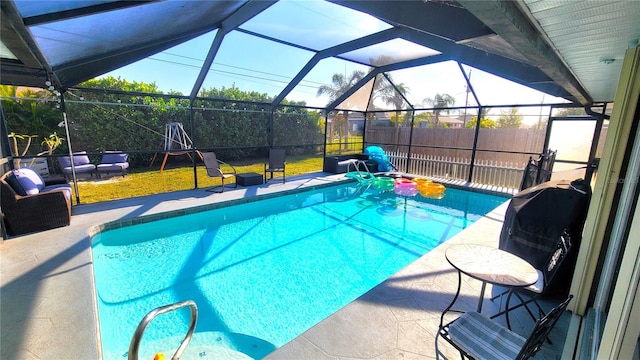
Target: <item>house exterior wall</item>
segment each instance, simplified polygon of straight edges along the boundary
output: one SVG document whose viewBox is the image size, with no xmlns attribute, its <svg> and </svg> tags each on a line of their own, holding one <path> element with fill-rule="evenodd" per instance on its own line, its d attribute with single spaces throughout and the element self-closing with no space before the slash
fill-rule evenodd
<svg viewBox="0 0 640 360">
<path fill-rule="evenodd" d="M 621 175 L 624 169 L 624 157 L 629 144 L 635 140 L 631 131 L 640 95 L 640 48 L 628 50 L 625 57 L 605 145 L 584 231 L 570 292 L 576 296 L 569 309 L 579 315 L 584 315 L 591 304 L 588 303 L 590 296 L 603 290 L 595 287 L 597 265 L 599 260 L 607 249 L 603 248 L 607 227 L 612 222 L 618 206 L 615 196 L 618 189 L 625 181 L 637 181 L 637 179 L 623 179 Z M 631 358 L 640 332 L 637 305 L 638 283 L 640 260 L 640 238 L 631 236 L 638 228 L 639 216 L 636 202 L 634 205 L 637 209 L 628 216 L 633 230 L 621 243 L 627 246 L 618 253 L 623 261 L 618 273 L 604 281 L 611 284 L 615 283 L 612 301 L 606 319 L 603 335 L 594 335 L 602 340 L 597 351 L 598 359 Z M 595 334 L 581 334 L 589 337 Z M 597 323 L 594 328 L 599 328 Z"/>
</svg>

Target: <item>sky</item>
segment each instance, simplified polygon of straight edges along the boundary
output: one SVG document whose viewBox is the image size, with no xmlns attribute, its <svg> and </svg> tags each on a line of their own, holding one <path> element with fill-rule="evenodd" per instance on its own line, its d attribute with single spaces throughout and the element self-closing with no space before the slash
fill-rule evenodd
<svg viewBox="0 0 640 360">
<path fill-rule="evenodd" d="M 226 35 L 203 84 L 204 88 L 228 88 L 234 86 L 244 91 L 255 91 L 275 97 L 312 57 L 314 52 L 277 43 L 242 32 L 233 31 Z M 386 29 L 389 25 L 368 15 L 322 1 L 281 1 L 241 26 L 242 29 L 272 36 L 316 50 L 328 47 Z M 190 94 L 215 35 L 215 30 L 197 38 L 104 75 L 140 82 L 153 83 L 163 92 L 178 91 L 186 95 Z M 420 107 L 424 100 L 438 94 L 448 94 L 456 99 L 456 106 L 475 105 L 473 98 L 467 91 L 466 82 L 456 62 L 447 62 L 397 71 L 389 73 L 394 82 L 408 89 L 407 98 L 414 106 Z M 565 101 L 467 66 L 463 66 L 482 105 L 556 103 Z M 323 107 L 330 101 L 327 96 L 317 96 L 318 87 L 324 84 L 331 85 L 331 75 L 338 73 L 349 75 L 356 70 L 368 71 L 369 67 L 354 62 L 333 58 L 321 60 L 315 67 L 286 98 L 293 101 L 305 101 L 308 106 Z M 383 54 L 397 58 L 409 58 L 434 51 L 429 49 L 408 43 L 403 40 L 397 39 L 384 45 L 343 55 L 352 59 L 365 60 L 373 54 Z M 532 108 L 527 110 L 524 122 L 536 122 L 541 113 L 541 108 Z M 497 115 L 500 110 L 494 109 L 491 114 Z"/>
</svg>

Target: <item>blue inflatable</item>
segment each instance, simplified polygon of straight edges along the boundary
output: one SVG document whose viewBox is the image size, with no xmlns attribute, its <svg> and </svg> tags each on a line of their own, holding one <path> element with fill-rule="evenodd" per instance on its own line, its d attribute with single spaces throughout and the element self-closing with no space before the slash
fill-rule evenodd
<svg viewBox="0 0 640 360">
<path fill-rule="evenodd" d="M 378 165 L 378 171 L 390 171 L 394 166 L 389 162 L 388 158 L 383 149 L 378 146 L 367 146 L 364 152 L 365 155 L 369 155 L 369 159 L 377 163 Z"/>
</svg>

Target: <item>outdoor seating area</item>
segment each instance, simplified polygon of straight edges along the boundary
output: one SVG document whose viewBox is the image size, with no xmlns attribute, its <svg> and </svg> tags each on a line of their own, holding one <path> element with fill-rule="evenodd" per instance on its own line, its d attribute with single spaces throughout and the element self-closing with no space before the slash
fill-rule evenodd
<svg viewBox="0 0 640 360">
<path fill-rule="evenodd" d="M 36 172 L 29 168 L 23 168 L 7 172 L 0 178 L 1 198 L 1 205 L 4 218 L 4 223 L 7 235 L 13 236 L 42 231 L 69 225 L 71 216 L 71 187 L 65 182 L 45 182 Z"/>
<path fill-rule="evenodd" d="M 67 180 L 72 180 L 73 170 L 77 176 L 87 175 L 90 177 L 96 176 L 96 178 L 100 178 L 104 175 L 110 175 L 113 173 L 118 175 L 125 176 L 129 167 L 128 158 L 128 154 L 116 151 L 107 151 L 103 152 L 99 164 L 92 163 L 86 151 L 73 152 L 73 169 L 70 156 L 62 156 L 58 157 L 58 162 L 62 173 Z"/>
</svg>

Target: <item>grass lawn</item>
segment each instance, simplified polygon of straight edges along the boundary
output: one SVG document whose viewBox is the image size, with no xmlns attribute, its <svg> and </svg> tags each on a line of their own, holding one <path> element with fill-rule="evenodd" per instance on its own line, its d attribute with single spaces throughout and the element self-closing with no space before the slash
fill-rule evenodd
<svg viewBox="0 0 640 360">
<path fill-rule="evenodd" d="M 152 168 L 139 168 L 133 169 L 124 177 L 120 176 L 106 177 L 102 179 L 79 179 L 78 184 L 80 199 L 83 204 L 169 192 L 173 191 L 194 189 L 193 167 L 185 163 L 183 167 L 165 168 L 161 174 L 158 167 Z M 286 167 L 286 177 L 322 170 L 323 160 L 321 156 L 313 157 L 288 157 Z M 264 170 L 264 164 L 266 160 L 252 159 L 252 161 L 232 163 L 238 173 L 253 172 L 263 174 Z M 198 161 L 197 172 L 198 188 L 203 189 L 215 186 L 221 183 L 219 178 L 211 178 L 206 174 L 206 170 L 202 162 Z"/>
</svg>

